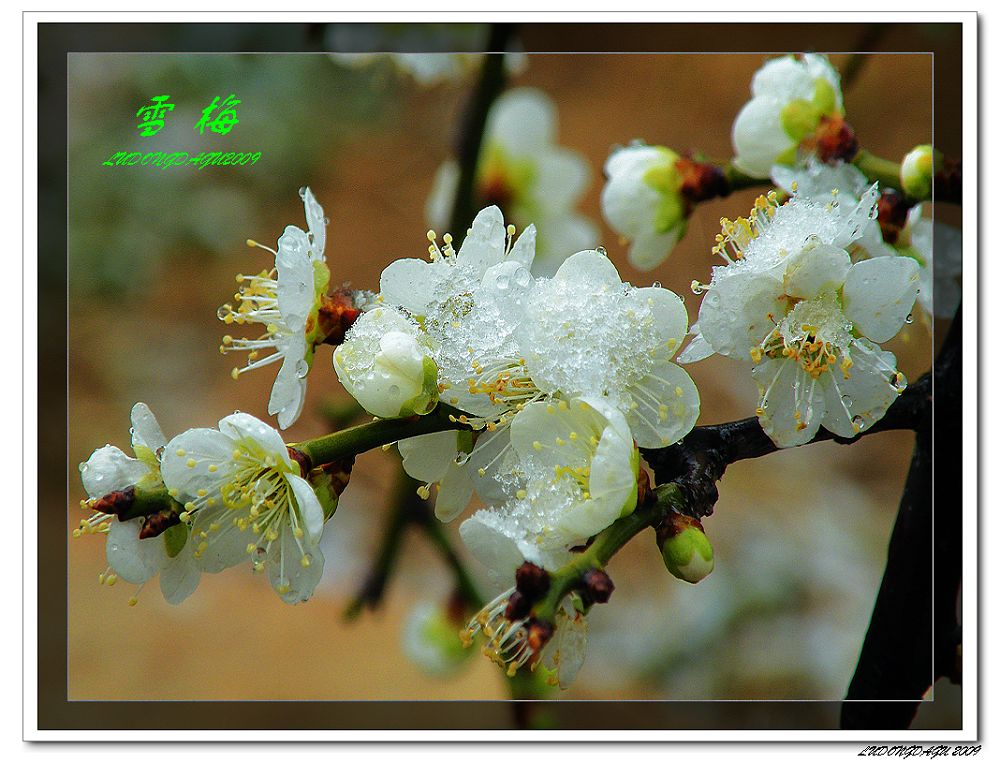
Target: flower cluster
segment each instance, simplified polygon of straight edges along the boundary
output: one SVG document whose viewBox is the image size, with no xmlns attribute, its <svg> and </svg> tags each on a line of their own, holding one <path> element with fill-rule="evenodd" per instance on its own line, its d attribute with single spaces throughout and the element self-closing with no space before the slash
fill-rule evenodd
<svg viewBox="0 0 1000 764">
<path fill-rule="evenodd" d="M 101 575 L 101 581 L 112 585 L 120 578 L 141 587 L 159 574 L 161 592 L 169 603 L 178 604 L 196 589 L 202 572 L 215 573 L 247 561 L 254 571 L 265 571 L 274 590 L 289 604 L 309 599 L 322 573 L 324 558 L 318 546 L 324 524 L 336 508 L 336 492 L 331 492 L 327 473 L 310 474 L 294 459 L 277 431 L 249 414 L 236 413 L 221 420 L 217 429 L 193 428 L 167 441 L 146 404 L 138 403 L 132 410 L 134 459 L 110 444 L 96 451 L 79 469 L 89 499 L 81 504 L 92 512 L 74 534 L 106 533 L 108 569 Z"/>
<path fill-rule="evenodd" d="M 598 238 L 597 229 L 590 220 L 573 211 L 590 183 L 591 170 L 585 160 L 576 152 L 557 145 L 557 114 L 555 105 L 547 95 L 532 88 L 519 88 L 499 96 L 489 113 L 477 170 L 475 196 L 484 206 L 499 205 L 521 229 L 532 223 L 538 226 L 537 256 L 532 265 L 533 274 L 548 276 L 571 254 L 594 246 Z M 459 178 L 459 166 L 453 159 L 439 167 L 427 205 L 427 216 L 430 226 L 445 228 L 451 215 Z"/>
<path fill-rule="evenodd" d="M 853 262 L 850 252 L 863 238 L 876 214 L 878 191 L 874 184 L 856 198 L 832 188 L 813 196 L 797 190 L 788 202 L 779 206 L 775 192 L 759 199 L 747 219 L 723 220 L 715 251 L 727 264 L 714 267 L 710 285 L 693 284 L 695 292 L 706 291 L 699 313 L 696 336 L 682 358 L 688 362 L 715 353 L 753 363 L 752 374 L 760 393 L 756 413 L 766 433 L 782 448 L 808 442 L 821 425 L 841 437 L 853 437 L 879 420 L 907 383 L 892 354 L 878 346 L 896 335 L 909 318 L 920 284 L 919 264 L 912 257 L 874 257 Z"/>
<path fill-rule="evenodd" d="M 692 428 L 699 411 L 698 393 L 688 374 L 671 360 L 687 330 L 686 312 L 679 297 L 661 287 L 635 288 L 623 282 L 603 250 L 584 250 L 567 259 L 550 279 L 531 276 L 535 236 L 531 226 L 515 241 L 496 206 L 480 211 L 462 247 L 456 252 L 447 234 L 441 247 L 431 232 L 431 260 L 406 259 L 393 262 L 381 275 L 380 307 L 362 314 L 335 355 L 335 367 L 346 388 L 375 416 L 424 414 L 437 398 L 457 411 L 451 417 L 467 431 L 435 433 L 401 441 L 404 468 L 418 480 L 439 485 L 435 511 L 441 520 L 452 520 L 466 507 L 474 491 L 504 516 L 515 515 L 525 502 L 534 510 L 555 497 L 537 485 L 559 485 L 561 506 L 548 508 L 569 524 L 557 534 L 556 547 L 595 533 L 634 506 L 636 446 L 659 447 L 677 441 Z"/>
</svg>

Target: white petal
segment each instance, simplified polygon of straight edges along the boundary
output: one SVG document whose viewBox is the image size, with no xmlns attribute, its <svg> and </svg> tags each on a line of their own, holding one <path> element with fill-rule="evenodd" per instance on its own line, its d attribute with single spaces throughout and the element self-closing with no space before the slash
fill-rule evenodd
<svg viewBox="0 0 1000 764">
<path fill-rule="evenodd" d="M 751 91 L 754 96 L 771 96 L 788 101 L 796 99 L 811 99 L 814 88 L 813 77 L 804 63 L 789 55 L 769 60 L 754 74 L 751 84 Z"/>
<path fill-rule="evenodd" d="M 559 147 L 555 147 L 537 156 L 537 173 L 533 196 L 551 213 L 571 210 L 590 184 L 591 172 L 588 163 L 577 152 Z"/>
<path fill-rule="evenodd" d="M 159 585 L 164 598 L 171 605 L 178 605 L 195 591 L 200 581 L 200 572 L 190 551 L 186 547 L 174 558 L 169 560 L 160 572 Z M 192 543 L 189 538 L 188 544 Z"/>
<path fill-rule="evenodd" d="M 458 433 L 454 431 L 444 431 L 400 440 L 397 444 L 402 460 L 402 465 L 407 474 L 424 483 L 434 483 L 442 479 L 458 453 Z"/>
<path fill-rule="evenodd" d="M 877 216 L 877 208 L 879 197 L 878 183 L 869 186 L 853 209 L 842 217 L 835 236 L 830 243 L 837 247 L 846 248 L 852 243 L 861 238 L 868 229 L 871 223 Z"/>
<path fill-rule="evenodd" d="M 506 261 L 519 263 L 526 268 L 531 269 L 535 256 L 537 232 L 534 224 L 528 226 L 519 234 L 512 247 Z"/>
<path fill-rule="evenodd" d="M 195 428 L 180 434 L 167 443 L 164 448 L 161 466 L 162 479 L 169 489 L 178 491 L 178 499 L 183 501 L 196 496 L 199 488 L 213 493 L 225 482 L 232 467 L 232 453 L 236 446 L 231 438 L 216 430 L 205 428 Z M 194 467 L 189 467 L 190 460 L 194 460 Z M 213 465 L 216 471 L 209 471 Z"/>
<path fill-rule="evenodd" d="M 141 584 L 155 576 L 166 563 L 168 559 L 162 537 L 139 539 L 139 533 L 144 521 L 141 517 L 125 521 L 112 520 L 109 530 L 106 545 L 106 555 L 109 566 L 116 572 L 121 579 L 134 584 Z"/>
<path fill-rule="evenodd" d="M 778 156 L 795 144 L 785 132 L 780 117 L 783 102 L 764 96 L 754 98 L 745 104 L 734 122 L 732 132 L 732 140 L 735 156 L 732 163 L 744 173 L 756 178 L 767 178 Z"/>
<path fill-rule="evenodd" d="M 459 164 L 450 158 L 440 165 L 435 175 L 431 189 L 425 207 L 425 216 L 430 226 L 440 229 L 448 225 L 451 217 L 460 174 Z"/>
<path fill-rule="evenodd" d="M 844 285 L 843 298 L 845 315 L 853 322 L 856 331 L 876 342 L 885 342 L 897 334 L 912 310 L 919 285 L 919 267 L 914 259 L 906 257 L 881 257 L 863 261 L 854 265 L 848 274 Z"/>
<path fill-rule="evenodd" d="M 611 506 L 617 506 L 617 511 L 611 519 L 616 519 L 619 515 L 629 512 L 634 506 L 628 506 L 629 499 L 636 487 L 636 472 L 637 456 L 631 435 L 620 433 L 610 426 L 603 431 L 590 465 L 589 492 L 594 499 L 607 501 Z"/>
<path fill-rule="evenodd" d="M 510 428 L 501 428 L 492 433 L 486 432 L 480 435 L 466 465 L 469 478 L 475 491 L 485 503 L 501 503 L 509 499 L 516 489 L 515 482 L 511 477 L 517 465 L 516 456 L 511 446 Z"/>
<path fill-rule="evenodd" d="M 554 276 L 554 280 L 578 284 L 583 288 L 599 289 L 603 287 L 611 288 L 620 286 L 622 282 L 616 268 L 607 256 L 596 250 L 586 250 L 577 253 L 568 258 L 559 268 Z"/>
<path fill-rule="evenodd" d="M 661 361 L 655 365 L 648 375 L 632 386 L 632 400 L 638 406 L 628 411 L 627 416 L 635 442 L 642 448 L 659 448 L 676 442 L 684 437 L 693 427 L 700 413 L 700 397 L 696 386 L 684 369 L 668 361 Z"/>
<path fill-rule="evenodd" d="M 322 577 L 325 559 L 319 546 L 305 546 L 305 552 L 309 557 L 309 566 L 302 566 L 303 553 L 299 548 L 290 529 L 284 526 L 278 540 L 271 543 L 266 561 L 265 568 L 272 587 L 282 600 L 288 604 L 296 604 L 307 600 L 312 596 L 316 586 Z M 288 591 L 280 591 L 286 587 Z"/>
<path fill-rule="evenodd" d="M 773 329 L 776 320 L 785 314 L 782 283 L 766 274 L 762 275 L 746 272 L 730 272 L 725 268 L 726 277 L 713 280 L 713 286 L 705 294 L 699 312 L 698 324 L 703 336 L 717 353 L 740 360 L 749 360 L 749 349 L 758 345 Z"/>
<path fill-rule="evenodd" d="M 394 261 L 383 271 L 380 280 L 380 293 L 386 304 L 403 307 L 415 315 L 421 316 L 426 314 L 428 304 L 442 275 L 440 271 L 432 267 L 431 263 L 421 260 L 409 258 Z"/>
<path fill-rule="evenodd" d="M 574 253 L 595 247 L 599 239 L 599 232 L 591 220 L 581 215 L 570 213 L 565 213 L 557 216 L 538 221 L 542 229 L 531 270 L 536 277 L 551 277 L 567 258 Z"/>
<path fill-rule="evenodd" d="M 435 516 L 442 522 L 451 522 L 465 510 L 471 500 L 473 492 L 472 476 L 473 472 L 469 464 L 458 464 L 453 460 L 450 464 L 446 473 L 440 481 L 435 504 Z"/>
<path fill-rule="evenodd" d="M 790 296 L 805 299 L 813 298 L 822 292 L 839 289 L 843 284 L 851 265 L 850 255 L 842 249 L 821 243 L 814 246 L 808 246 L 794 253 L 788 258 L 784 276 L 784 292 Z"/>
<path fill-rule="evenodd" d="M 275 379 L 268 405 L 268 413 L 278 418 L 278 424 L 281 429 L 286 429 L 296 422 L 303 409 L 307 384 L 305 378 L 300 377 L 298 365 L 302 360 L 296 361 L 293 357 L 286 356 Z"/>
<path fill-rule="evenodd" d="M 753 368 L 753 375 L 761 394 L 758 417 L 762 427 L 775 444 L 782 448 L 800 445 L 809 441 L 815 436 L 824 417 L 826 406 L 823 391 L 817 380 L 808 374 L 794 361 L 787 359 L 767 359 Z"/>
<path fill-rule="evenodd" d="M 561 690 L 567 689 L 575 679 L 585 660 L 588 630 L 585 616 L 574 612 L 568 615 L 564 609 L 557 620 L 557 628 L 547 652 L 547 658 L 555 670 Z"/>
<path fill-rule="evenodd" d="M 501 573 L 512 572 L 525 560 L 516 541 L 511 536 L 506 524 L 496 510 L 480 510 L 462 523 L 459 529 L 463 541 L 473 555 L 488 569 Z"/>
<path fill-rule="evenodd" d="M 691 340 L 681 353 L 677 356 L 675 360 L 680 363 L 687 364 L 693 363 L 709 357 L 715 353 L 711 345 L 702 335 L 696 324 L 691 327 Z"/>
<path fill-rule="evenodd" d="M 132 432 L 132 443 L 134 449 L 137 445 L 146 447 L 155 454 L 167 441 L 154 415 L 147 404 L 139 402 L 134 405 L 131 412 Z"/>
<path fill-rule="evenodd" d="M 135 484 L 151 472 L 150 467 L 144 462 L 128 456 L 117 447 L 107 445 L 95 451 L 87 461 L 80 465 L 81 479 L 90 498 L 101 498 L 115 491 L 120 491 Z"/>
<path fill-rule="evenodd" d="M 458 254 L 458 258 L 461 265 L 472 268 L 480 276 L 489 268 L 501 261 L 505 253 L 506 243 L 506 229 L 500 209 L 494 205 L 482 210 L 477 214 L 471 227 L 471 231 L 464 240 Z"/>
<path fill-rule="evenodd" d="M 850 354 L 853 365 L 845 375 L 839 365 L 823 375 L 827 406 L 827 412 L 822 425 L 832 432 L 843 437 L 852 437 L 881 419 L 890 405 L 898 396 L 902 386 L 893 385 L 896 369 L 896 360 L 893 354 L 864 339 L 860 339 L 852 343 Z"/>
<path fill-rule="evenodd" d="M 295 497 L 300 521 L 305 531 L 308 542 L 312 545 L 317 544 L 322 536 L 324 524 L 324 514 L 323 509 L 312 487 L 307 480 L 300 476 L 289 473 L 286 477 Z"/>
<path fill-rule="evenodd" d="M 688 332 L 688 320 L 687 311 L 681 298 L 672 291 L 659 287 L 646 287 L 635 290 L 636 298 L 644 302 L 652 313 L 656 332 L 661 340 L 661 345 L 657 349 L 657 355 L 664 359 L 669 359 L 674 355 Z"/>
<path fill-rule="evenodd" d="M 663 233 L 659 233 L 652 229 L 644 230 L 633 239 L 628 255 L 629 262 L 638 269 L 644 271 L 650 271 L 657 267 L 669 256 L 681 237 L 686 231 L 686 225 L 677 225 Z"/>
<path fill-rule="evenodd" d="M 195 565 L 199 570 L 210 573 L 217 573 L 240 564 L 246 564 L 250 559 L 246 549 L 248 544 L 256 542 L 258 536 L 249 529 L 243 532 L 233 523 L 230 514 L 223 508 L 200 509 L 195 515 L 195 520 L 191 532 L 191 539 L 200 539 L 202 532 L 206 534 L 204 540 L 208 545 L 195 560 Z M 211 528 L 217 526 L 216 531 Z"/>
<path fill-rule="evenodd" d="M 499 142 L 510 153 L 516 156 L 535 154 L 553 144 L 556 138 L 557 122 L 556 107 L 550 98 L 542 91 L 530 88 L 518 88 L 507 92 L 499 97 L 490 111 L 486 127 L 486 134 L 490 140 Z"/>
<path fill-rule="evenodd" d="M 313 241 L 312 252 L 312 260 L 323 260 L 323 253 L 325 248 L 326 232 L 326 220 L 323 209 L 310 189 L 306 186 L 301 195 L 303 200 L 308 229 Z"/>
<path fill-rule="evenodd" d="M 315 302 L 315 270 L 309 253 L 311 246 L 307 233 L 294 226 L 287 226 L 279 240 L 275 263 L 277 270 L 277 300 L 282 320 L 291 331 L 299 331 L 303 330 Z"/>
<path fill-rule="evenodd" d="M 219 423 L 219 431 L 235 440 L 253 456 L 262 460 L 269 456 L 273 457 L 290 470 L 298 470 L 297 465 L 292 461 L 280 432 L 252 415 L 241 412 L 237 412 L 222 419 Z"/>
</svg>

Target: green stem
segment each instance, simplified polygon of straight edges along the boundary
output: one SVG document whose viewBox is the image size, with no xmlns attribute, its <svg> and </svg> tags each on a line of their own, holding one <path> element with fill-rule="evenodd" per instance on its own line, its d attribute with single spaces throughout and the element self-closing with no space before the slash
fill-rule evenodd
<svg viewBox="0 0 1000 764">
<path fill-rule="evenodd" d="M 859 150 L 852 163 L 865 174 L 869 181 L 878 181 L 881 192 L 889 188 L 896 189 L 901 188 L 900 175 L 900 164 L 877 156 L 866 150 Z"/>
<path fill-rule="evenodd" d="M 440 403 L 433 412 L 427 415 L 390 419 L 382 419 L 358 425 L 313 439 L 288 445 L 304 454 L 313 467 L 352 457 L 374 448 L 390 444 L 406 438 L 452 429 L 460 429 L 465 426 L 451 419 L 461 413 Z"/>
<path fill-rule="evenodd" d="M 655 488 L 655 499 L 614 523 L 596 536 L 588 548 L 574 557 L 572 561 L 550 574 L 550 585 L 547 594 L 535 609 L 537 619 L 552 623 L 562 600 L 581 583 L 584 575 L 590 570 L 602 569 L 613 556 L 630 540 L 644 529 L 654 526 L 662 520 L 669 510 L 680 511 L 685 504 L 679 487 L 671 482 Z"/>
</svg>

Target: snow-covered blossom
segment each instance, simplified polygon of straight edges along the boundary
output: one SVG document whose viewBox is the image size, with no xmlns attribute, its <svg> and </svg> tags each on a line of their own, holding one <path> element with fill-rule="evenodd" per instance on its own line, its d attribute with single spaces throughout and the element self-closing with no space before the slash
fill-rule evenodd
<svg viewBox="0 0 1000 764">
<path fill-rule="evenodd" d="M 824 203 L 798 196 L 778 207 L 774 195 L 759 198 L 749 218 L 726 220 L 715 251 L 727 260 L 727 265 L 715 267 L 707 289 L 699 314 L 698 326 L 703 338 L 713 351 L 755 364 L 752 372 L 761 395 L 756 414 L 767 434 L 782 448 L 810 441 L 821 425 L 843 437 L 852 437 L 878 420 L 906 384 L 893 355 L 878 346 L 897 334 L 912 309 L 919 283 L 919 267 L 911 257 L 878 257 L 853 264 L 846 249 L 858 239 L 876 209 L 877 187 L 872 185 L 857 205 L 845 210 L 835 200 Z"/>
<path fill-rule="evenodd" d="M 200 574 L 194 563 L 193 544 L 189 543 L 187 528 L 176 524 L 158 535 L 144 538 L 141 534 L 145 519 L 140 517 L 122 521 L 100 509 L 98 501 L 111 494 L 133 488 L 151 491 L 164 488 L 160 470 L 160 458 L 166 439 L 154 415 L 145 403 L 136 403 L 131 412 L 133 459 L 116 447 L 108 445 L 96 450 L 86 462 L 80 465 L 81 479 L 90 499 L 81 504 L 93 512 L 74 533 L 75 537 L 96 532 L 107 534 L 106 553 L 108 568 L 100 577 L 100 582 L 113 585 L 119 578 L 142 588 L 146 582 L 159 575 L 159 584 L 165 600 L 171 604 L 178 604 L 193 592 L 198 585 Z M 136 604 L 137 592 L 128 602 Z"/>
<path fill-rule="evenodd" d="M 687 229 L 687 204 L 681 192 L 683 179 L 675 166 L 679 156 L 669 148 L 634 144 L 612 152 L 603 169 L 608 179 L 601 193 L 601 208 L 605 219 L 614 231 L 630 242 L 628 257 L 632 265 L 642 270 L 651 270 L 664 261 Z"/>
<path fill-rule="evenodd" d="M 900 167 L 900 180 L 903 191 L 913 199 L 925 199 L 929 197 L 933 182 L 935 159 L 935 151 L 931 145 L 919 145 L 905 155 Z"/>
<path fill-rule="evenodd" d="M 464 648 L 455 624 L 444 609 L 435 602 L 423 602 L 416 605 L 407 617 L 403 630 L 402 643 L 404 653 L 411 661 L 429 674 L 437 676 L 447 676 L 455 673 L 469 655 Z"/>
<path fill-rule="evenodd" d="M 390 306 L 378 306 L 360 316 L 346 335 L 345 342 L 338 346 L 333 357 L 334 368 L 345 389 L 372 415 L 385 418 L 426 414 L 436 405 L 438 397 L 437 367 L 431 356 L 430 340 L 415 322 L 397 308 Z"/>
<path fill-rule="evenodd" d="M 774 164 L 794 164 L 801 141 L 814 134 L 822 120 L 842 116 L 844 111 L 839 75 L 824 55 L 806 54 L 800 59 L 793 56 L 786 56 L 768 61 L 754 75 L 751 85 L 752 99 L 744 105 L 733 124 L 732 135 L 735 167 L 753 177 L 767 178 Z"/>
<path fill-rule="evenodd" d="M 540 627 L 529 618 L 509 620 L 506 613 L 510 597 L 514 590 L 510 589 L 500 594 L 471 619 L 461 636 L 466 647 L 471 646 L 476 636 L 482 634 L 486 641 L 482 652 L 512 677 L 523 665 L 535 669 L 540 665 L 549 671 L 548 682 L 566 690 L 574 680 L 585 661 L 588 631 L 585 615 L 576 608 L 574 597 L 566 597 L 559 606 L 555 616 L 555 623 L 548 627 Z"/>
<path fill-rule="evenodd" d="M 505 92 L 493 105 L 487 121 L 476 176 L 476 196 L 483 205 L 495 204 L 501 206 L 520 229 L 534 223 L 542 233 L 538 240 L 538 255 L 533 266 L 534 275 L 550 275 L 567 256 L 596 244 L 598 231 L 590 220 L 573 210 L 590 183 L 590 167 L 577 152 L 557 145 L 557 114 L 555 105 L 547 95 L 535 89 L 521 88 Z M 432 227 L 444 227 L 451 215 L 459 177 L 458 164 L 452 159 L 440 166 L 427 205 L 427 216 Z"/>
<path fill-rule="evenodd" d="M 889 232 L 884 234 L 879 220 L 872 220 L 849 248 L 853 258 L 889 256 L 905 256 L 914 259 L 920 267 L 920 287 L 916 298 L 926 316 L 952 317 L 961 298 L 961 232 L 956 228 L 924 217 L 921 204 L 910 207 L 902 226 L 891 226 Z M 783 191 L 826 204 L 836 201 L 840 208 L 849 209 L 858 202 L 870 186 L 864 174 L 856 167 L 845 163 L 830 165 L 810 159 L 805 165 L 793 168 L 776 166 L 772 169 L 772 179 Z"/>
<path fill-rule="evenodd" d="M 324 509 L 297 462 L 291 458 L 279 432 L 248 414 L 236 413 L 220 420 L 218 429 L 196 428 L 178 435 L 164 446 L 161 474 L 172 496 L 185 507 L 180 519 L 190 525 L 196 561 L 201 570 L 215 573 L 249 559 L 255 571 L 265 569 L 272 587 L 286 603 L 308 600 L 321 576 L 324 560 L 319 544 L 326 518 Z"/>
<path fill-rule="evenodd" d="M 604 397 L 586 397 L 554 402 L 536 402 L 525 407 L 511 423 L 511 445 L 524 469 L 525 487 L 502 506 L 480 510 L 462 524 L 459 532 L 472 553 L 487 567 L 501 576 L 511 575 L 525 560 L 552 570 L 569 560 L 569 548 L 595 535 L 622 516 L 632 513 L 636 505 L 639 456 L 625 417 Z"/>
<path fill-rule="evenodd" d="M 688 374 L 671 360 L 687 330 L 687 317 L 680 297 L 659 287 L 637 289 L 623 282 L 603 250 L 581 251 L 564 262 L 552 278 L 533 278 L 529 272 L 534 256 L 534 227 L 530 227 L 515 241 L 496 206 L 481 211 L 457 254 L 447 234 L 442 248 L 431 231 L 431 262 L 414 259 L 395 261 L 382 274 L 380 299 L 409 313 L 428 337 L 427 345 L 437 367 L 441 401 L 463 412 L 456 419 L 472 427 L 475 433 L 435 433 L 399 443 L 408 473 L 429 485 L 440 483 L 435 512 L 447 522 L 461 512 L 475 491 L 486 502 L 498 504 L 510 498 L 526 482 L 516 455 L 511 452 L 509 426 L 532 403 L 586 395 L 605 398 L 621 411 L 640 447 L 659 447 L 677 441 L 692 428 L 699 411 L 699 396 Z"/>
<path fill-rule="evenodd" d="M 220 350 L 224 354 L 234 351 L 249 352 L 248 365 L 232 370 L 234 380 L 244 372 L 281 361 L 268 406 L 269 414 L 276 415 L 281 429 L 289 427 L 299 418 L 304 402 L 307 375 L 310 369 L 316 346 L 323 341 L 319 318 L 320 303 L 330 281 L 330 273 L 324 259 L 326 219 L 322 208 L 308 188 L 301 188 L 300 194 L 304 202 L 308 233 L 293 225 L 287 226 L 277 243 L 277 251 L 249 239 L 248 244 L 271 252 L 275 258 L 274 267 L 251 276 L 238 275 L 239 291 L 234 295 L 236 305 L 226 304 L 219 309 L 218 316 L 228 325 L 260 325 L 264 332 L 256 338 L 235 338 L 225 335 Z M 274 351 L 262 357 L 261 351 Z"/>
<path fill-rule="evenodd" d="M 336 62 L 354 68 L 365 68 L 382 61 L 387 61 L 400 71 L 411 76 L 421 86 L 431 86 L 447 82 L 460 82 L 479 71 L 486 54 L 454 51 L 483 49 L 488 43 L 488 26 L 480 24 L 351 24 L 330 24 L 326 37 L 327 47 L 338 52 L 329 54 Z M 521 52 L 509 52 L 505 54 L 504 67 L 510 75 L 521 73 L 527 66 L 527 57 Z M 443 52 L 402 52 L 408 50 L 436 50 Z"/>
</svg>

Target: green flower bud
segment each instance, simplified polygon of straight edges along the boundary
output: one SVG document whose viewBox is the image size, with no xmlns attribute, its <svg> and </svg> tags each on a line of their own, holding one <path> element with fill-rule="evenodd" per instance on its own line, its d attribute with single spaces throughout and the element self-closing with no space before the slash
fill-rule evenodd
<svg viewBox="0 0 1000 764">
<path fill-rule="evenodd" d="M 672 575 L 689 583 L 697 583 L 710 574 L 714 568 L 714 556 L 712 546 L 704 532 L 702 524 L 696 519 L 677 513 L 671 513 L 657 530 L 657 538 L 665 565 Z"/>
<path fill-rule="evenodd" d="M 934 167 L 936 160 L 940 159 L 940 155 L 928 144 L 916 146 L 904 157 L 900 170 L 900 180 L 903 189 L 908 196 L 918 199 L 924 199 L 929 198 L 933 181 Z"/>
</svg>

